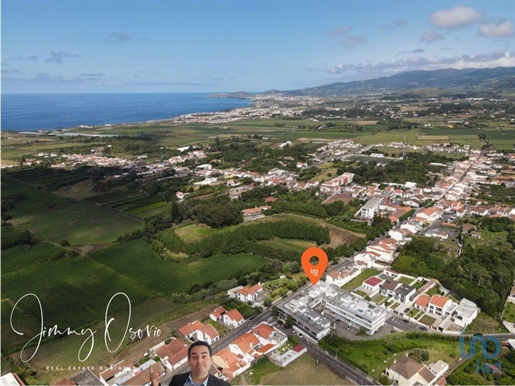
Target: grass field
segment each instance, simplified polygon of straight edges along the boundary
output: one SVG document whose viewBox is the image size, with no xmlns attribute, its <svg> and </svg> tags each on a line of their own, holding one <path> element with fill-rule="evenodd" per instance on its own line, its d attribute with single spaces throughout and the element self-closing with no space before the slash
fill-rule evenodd
<svg viewBox="0 0 515 386">
<path fill-rule="evenodd" d="M 48 210 L 49 207 L 57 207 L 73 203 L 74 202 L 66 198 L 56 196 L 49 193 L 42 192 L 31 186 L 2 177 L 1 180 L 2 198 L 8 197 L 17 194 L 23 194 L 26 198 L 14 204 L 12 212 L 15 218 L 19 216 L 23 216 Z"/>
<path fill-rule="evenodd" d="M 173 292 L 177 293 L 187 291 L 195 284 L 203 285 L 208 282 L 216 282 L 227 278 L 240 270 L 249 270 L 258 269 L 265 264 L 265 260 L 249 254 L 229 255 L 218 255 L 205 259 L 193 261 L 183 261 L 179 263 L 163 262 L 155 256 L 149 244 L 143 238 L 125 243 L 118 244 L 106 249 L 89 254 L 91 258 L 143 287 L 150 292 L 167 295 Z"/>
<path fill-rule="evenodd" d="M 227 232 L 235 229 L 239 226 L 233 226 L 227 227 L 221 230 L 212 228 L 206 224 L 194 223 L 188 223 L 190 224 L 181 225 L 174 228 L 177 235 L 186 243 L 192 243 L 221 232 Z"/>
<path fill-rule="evenodd" d="M 33 293 L 40 299 L 44 313 L 44 326 L 52 326 L 56 324 L 66 327 L 74 327 L 87 324 L 102 318 L 107 304 L 112 295 L 118 292 L 125 292 L 134 304 L 142 303 L 149 296 L 148 292 L 137 284 L 130 281 L 118 273 L 108 269 L 88 259 L 79 257 L 68 259 L 62 259 L 29 266 L 24 269 L 9 273 L 2 273 L 2 300 L 8 299 L 10 304 L 14 305 L 21 297 L 28 293 Z M 34 299 L 28 299 L 18 306 L 24 311 L 16 314 L 15 321 L 27 319 L 40 323 L 40 312 Z M 8 326 L 9 318 L 2 318 L 2 342 L 5 347 L 10 347 L 24 338 L 16 335 Z"/>
<path fill-rule="evenodd" d="M 316 360 L 305 354 L 285 368 L 280 368 L 275 372 L 271 372 L 264 375 L 260 384 L 267 385 L 339 385 L 348 384 L 345 378 L 342 378 L 335 374 L 323 364 L 316 365 Z"/>
<path fill-rule="evenodd" d="M 275 237 L 270 240 L 260 241 L 258 242 L 272 247 L 281 249 L 285 248 L 288 249 L 292 249 L 300 252 L 301 253 L 308 248 L 312 247 L 316 247 L 316 243 L 314 242 L 298 240 L 288 239 L 282 239 Z"/>
<path fill-rule="evenodd" d="M 342 287 L 343 290 L 350 292 L 359 287 L 362 283 L 362 282 L 371 277 L 380 273 L 381 272 L 375 269 L 369 268 L 361 272 L 357 277 L 353 279 Z"/>
<path fill-rule="evenodd" d="M 457 338 L 440 338 L 431 334 L 425 334 L 425 336 L 415 337 L 402 333 L 397 333 L 380 339 L 356 342 L 356 344 L 347 344 L 341 345 L 338 349 L 341 357 L 349 358 L 371 376 L 375 379 L 379 379 L 384 369 L 391 364 L 398 358 L 408 353 L 411 349 L 418 348 L 426 350 L 431 354 L 428 363 L 441 359 L 447 363 L 453 363 L 460 354 L 459 342 Z M 337 351 L 331 347 L 331 353 L 333 354 Z"/>
<path fill-rule="evenodd" d="M 63 240 L 67 240 L 72 246 L 110 243 L 116 241 L 117 237 L 143 228 L 143 224 L 131 218 L 126 217 L 116 212 L 103 208 L 81 203 L 74 204 L 49 210 L 35 215 L 29 216 L 15 217 L 11 222 L 15 225 L 19 225 L 20 229 L 29 230 L 35 234 L 53 242 L 58 243 Z"/>
<path fill-rule="evenodd" d="M 64 249 L 55 245 L 44 242 L 39 242 L 36 244 L 31 246 L 25 245 L 16 246 L 3 250 L 1 255 L 2 275 L 18 271 L 24 271 L 28 266 L 37 265 L 39 260 L 40 261 L 48 259 L 55 254 L 64 250 Z M 2 227 L 2 233 L 5 227 Z"/>
<path fill-rule="evenodd" d="M 500 323 L 496 320 L 482 312 L 480 312 L 470 325 L 469 324 L 465 330 L 465 334 L 486 333 L 506 333 L 507 331 L 504 325 Z"/>
<path fill-rule="evenodd" d="M 513 323 L 515 323 L 515 304 L 508 301 L 504 310 L 502 318 L 507 321 Z"/>
<path fill-rule="evenodd" d="M 91 196 L 95 194 L 93 191 L 94 185 L 91 179 L 87 179 L 89 180 L 82 181 L 72 185 L 61 188 L 55 192 L 57 195 L 73 199 L 83 199 Z"/>
</svg>

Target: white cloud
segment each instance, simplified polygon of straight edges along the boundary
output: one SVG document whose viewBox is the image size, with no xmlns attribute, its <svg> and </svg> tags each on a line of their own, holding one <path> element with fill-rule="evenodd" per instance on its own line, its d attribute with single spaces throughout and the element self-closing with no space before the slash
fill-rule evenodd
<svg viewBox="0 0 515 386">
<path fill-rule="evenodd" d="M 427 30 L 422 36 L 419 42 L 432 43 L 439 40 L 445 40 L 445 38 L 439 33 L 433 30 Z"/>
<path fill-rule="evenodd" d="M 512 53 L 501 51 L 492 52 L 492 53 L 477 55 L 467 55 L 447 57 L 424 57 L 416 56 L 391 62 L 368 63 L 366 64 L 339 64 L 324 72 L 335 74 L 343 74 L 348 73 L 355 74 L 363 78 L 370 78 L 382 76 L 386 76 L 405 71 L 420 70 L 434 70 L 451 68 L 456 69 L 479 68 L 511 67 L 515 65 L 515 61 Z"/>
<path fill-rule="evenodd" d="M 479 29 L 482 36 L 489 37 L 509 37 L 513 36 L 513 23 L 509 20 L 505 20 L 494 24 L 482 24 Z"/>
<path fill-rule="evenodd" d="M 397 55 L 406 54 L 412 54 L 425 52 L 425 50 L 423 49 L 412 49 L 414 50 L 406 51 L 402 51 L 397 54 Z"/>
<path fill-rule="evenodd" d="M 450 30 L 467 27 L 483 19 L 483 14 L 470 7 L 457 6 L 451 9 L 438 11 L 429 17 L 429 23 L 438 28 L 446 30 Z"/>
<path fill-rule="evenodd" d="M 53 50 L 50 54 L 50 57 L 46 58 L 46 62 L 49 62 L 62 63 L 64 58 L 74 58 L 81 57 L 81 55 L 77 54 L 73 54 L 63 51 L 58 52 L 54 51 Z"/>
</svg>

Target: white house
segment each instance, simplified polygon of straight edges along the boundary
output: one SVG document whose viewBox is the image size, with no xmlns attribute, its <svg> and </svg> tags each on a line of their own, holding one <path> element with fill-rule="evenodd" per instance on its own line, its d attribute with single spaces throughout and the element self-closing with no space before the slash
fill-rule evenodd
<svg viewBox="0 0 515 386">
<path fill-rule="evenodd" d="M 201 340 L 206 342 L 210 345 L 219 340 L 219 335 L 215 328 L 211 325 L 205 325 L 197 320 L 179 328 L 179 332 L 187 338 L 193 341 L 197 340 Z"/>
<path fill-rule="evenodd" d="M 210 318 L 214 321 L 218 321 L 222 320 L 222 315 L 226 312 L 227 312 L 223 306 L 220 306 L 210 313 Z"/>
<path fill-rule="evenodd" d="M 212 355 L 214 356 L 212 358 L 213 363 L 217 368 L 220 371 L 224 374 L 230 379 L 232 379 L 242 373 L 250 367 L 250 362 L 240 359 L 233 353 L 227 349 L 223 349 Z"/>
<path fill-rule="evenodd" d="M 160 358 L 162 363 L 171 371 L 173 371 L 187 362 L 188 351 L 188 347 L 189 346 L 177 339 L 172 339 L 169 343 L 162 346 L 155 350 L 155 354 Z"/>
<path fill-rule="evenodd" d="M 237 291 L 237 298 L 242 301 L 245 302 L 255 302 L 258 297 L 260 293 L 263 293 L 263 289 L 262 285 L 259 283 L 249 287 L 243 287 Z"/>
<path fill-rule="evenodd" d="M 433 295 L 429 301 L 428 306 L 428 310 L 429 312 L 437 315 L 444 316 L 450 313 L 453 306 L 453 302 L 449 299 L 443 296 L 437 295 Z"/>
<path fill-rule="evenodd" d="M 475 303 L 465 298 L 463 298 L 460 302 L 458 306 L 453 312 L 451 320 L 456 324 L 464 328 L 466 328 L 475 318 L 478 314 L 480 310 Z"/>
<path fill-rule="evenodd" d="M 222 319 L 224 324 L 228 326 L 233 329 L 239 326 L 244 323 L 244 318 L 241 314 L 237 309 L 233 309 L 223 314 Z"/>
<path fill-rule="evenodd" d="M 437 376 L 424 365 L 405 355 L 397 360 L 385 369 L 384 374 L 393 381 L 393 384 L 401 386 L 409 386 L 413 385 L 428 386 L 433 385 L 437 380 Z"/>
</svg>

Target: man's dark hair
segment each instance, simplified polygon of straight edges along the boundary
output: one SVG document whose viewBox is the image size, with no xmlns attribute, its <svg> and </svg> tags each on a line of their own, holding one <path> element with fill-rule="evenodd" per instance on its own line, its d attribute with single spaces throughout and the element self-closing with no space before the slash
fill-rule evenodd
<svg viewBox="0 0 515 386">
<path fill-rule="evenodd" d="M 212 351 L 211 347 L 207 342 L 198 340 L 200 341 L 196 341 L 189 346 L 188 351 L 188 360 L 190 357 L 192 348 L 196 347 L 197 346 L 205 346 L 208 348 L 209 354 L 211 357 L 212 355 Z"/>
</svg>

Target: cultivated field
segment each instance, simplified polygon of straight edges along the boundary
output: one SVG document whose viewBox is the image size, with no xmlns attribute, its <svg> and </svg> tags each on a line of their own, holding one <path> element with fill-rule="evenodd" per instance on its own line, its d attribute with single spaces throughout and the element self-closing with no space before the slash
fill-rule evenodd
<svg viewBox="0 0 515 386">
<path fill-rule="evenodd" d="M 72 246 L 90 245 L 111 243 L 116 241 L 117 237 L 144 228 L 141 222 L 125 216 L 115 211 L 111 211 L 88 204 L 77 203 L 70 205 L 64 206 L 33 215 L 29 216 L 17 216 L 11 221 L 14 225 L 18 225 L 20 229 L 25 229 L 29 230 L 35 234 L 55 243 L 59 243 L 63 240 L 67 240 Z"/>
<path fill-rule="evenodd" d="M 44 312 L 44 326 L 52 326 L 56 324 L 66 327 L 75 327 L 87 325 L 102 318 L 109 299 L 117 292 L 125 292 L 134 304 L 141 303 L 149 297 L 148 292 L 122 275 L 88 259 L 77 257 L 51 261 L 41 264 L 34 264 L 23 269 L 8 273 L 2 273 L 2 298 L 5 304 L 13 305 L 23 296 L 28 293 L 33 293 L 40 299 Z M 19 308 L 24 311 L 16 313 L 15 324 L 19 321 L 33 325 L 40 323 L 40 312 L 34 297 L 20 304 Z M 9 326 L 9 317 L 2 317 L 2 343 L 4 347 L 13 347 L 28 339 L 16 335 Z M 11 310 L 7 307 L 2 307 L 2 316 L 6 316 Z M 37 331 L 31 331 L 34 335 Z"/>
<path fill-rule="evenodd" d="M 265 260 L 249 254 L 227 255 L 215 255 L 206 259 L 183 261 L 178 263 L 161 261 L 154 254 L 149 244 L 143 238 L 125 243 L 118 244 L 106 249 L 89 254 L 91 258 L 108 268 L 122 275 L 152 293 L 167 296 L 171 293 L 187 292 L 194 284 L 202 285 L 209 282 L 215 282 L 227 279 L 232 275 L 241 270 L 248 271 L 260 268 L 265 264 Z"/>
</svg>

